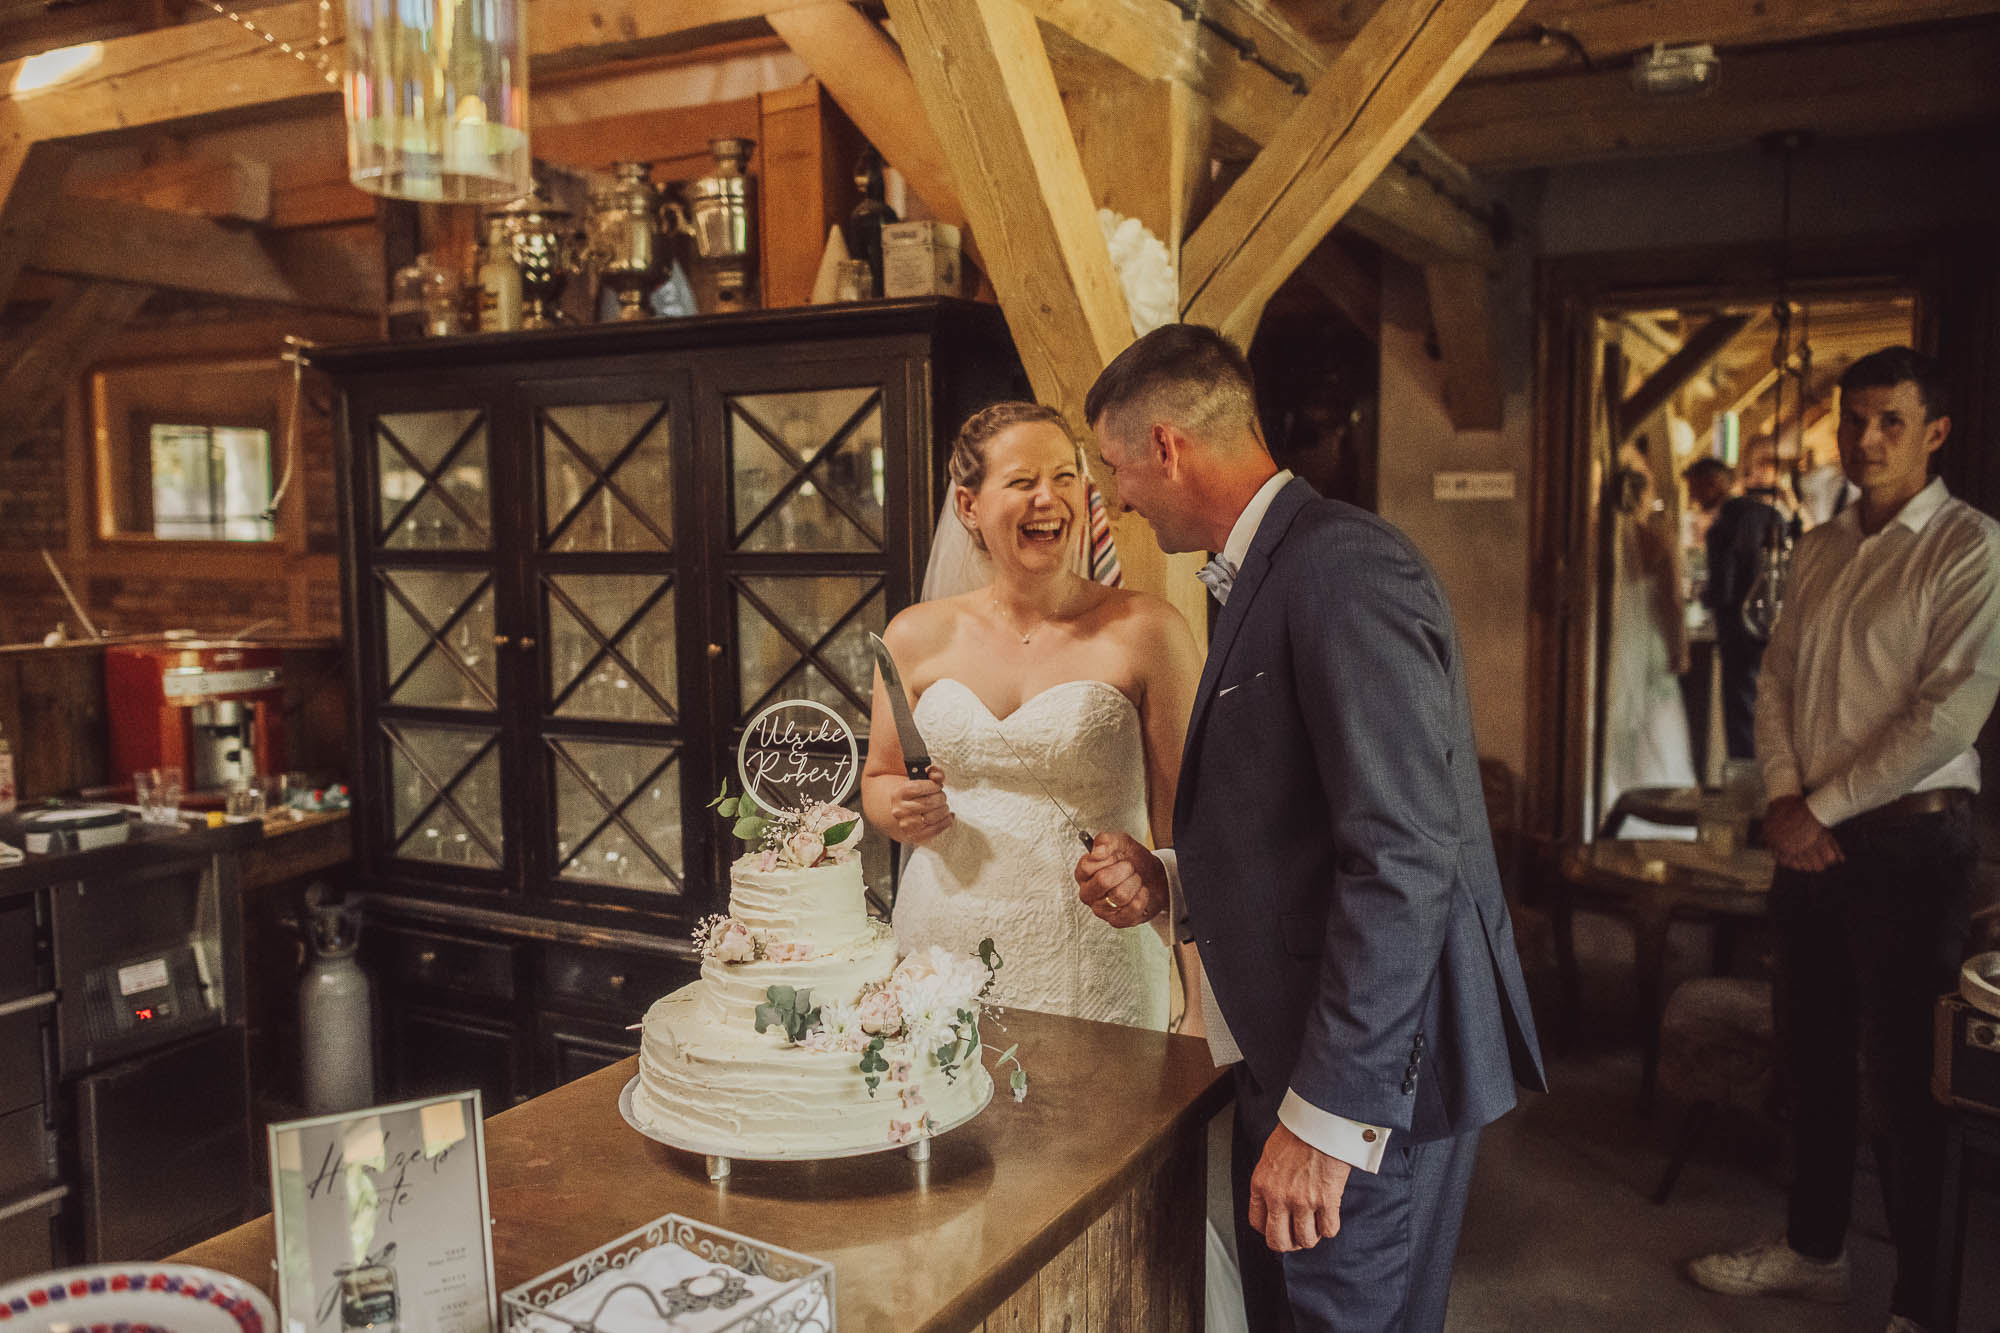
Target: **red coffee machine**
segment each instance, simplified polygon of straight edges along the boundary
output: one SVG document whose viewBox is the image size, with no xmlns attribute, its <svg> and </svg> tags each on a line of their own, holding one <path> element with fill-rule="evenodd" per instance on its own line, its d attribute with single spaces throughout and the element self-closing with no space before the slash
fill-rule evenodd
<svg viewBox="0 0 2000 1333">
<path fill-rule="evenodd" d="M 283 696 L 279 648 L 230 641 L 162 640 L 107 645 L 105 665 L 113 780 L 123 783 L 137 770 L 171 766 L 182 768 L 187 792 L 224 790 L 232 779 L 284 771 Z"/>
</svg>

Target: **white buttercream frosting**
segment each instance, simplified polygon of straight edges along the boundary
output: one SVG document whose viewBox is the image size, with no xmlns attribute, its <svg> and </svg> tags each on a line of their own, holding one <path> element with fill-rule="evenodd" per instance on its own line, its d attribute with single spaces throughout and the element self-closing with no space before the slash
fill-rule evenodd
<svg viewBox="0 0 2000 1333">
<path fill-rule="evenodd" d="M 758 869 L 758 857 L 746 855 L 732 866 L 730 915 L 755 934 L 762 948 L 789 946 L 799 957 L 736 962 L 704 958 L 701 979 L 654 1003 L 643 1020 L 640 1078 L 632 1103 L 639 1121 L 678 1142 L 742 1154 L 829 1153 L 906 1141 L 970 1115 L 991 1093 L 979 1046 L 948 1072 L 931 1059 L 939 1033 L 890 1039 L 881 1051 L 891 1068 L 871 1091 L 860 1069 L 858 1049 L 791 1045 L 776 1026 L 758 1034 L 754 1015 L 773 985 L 809 993 L 813 1006 L 854 1006 L 864 990 L 888 981 L 897 966 L 895 935 L 888 924 L 868 918 L 859 858 L 814 867 Z"/>
</svg>

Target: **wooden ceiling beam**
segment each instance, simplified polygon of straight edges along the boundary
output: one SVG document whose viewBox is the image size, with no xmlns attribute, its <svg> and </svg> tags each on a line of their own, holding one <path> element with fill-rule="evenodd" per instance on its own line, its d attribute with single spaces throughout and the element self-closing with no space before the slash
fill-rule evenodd
<svg viewBox="0 0 2000 1333">
<path fill-rule="evenodd" d="M 1311 286 L 1327 299 L 1338 312 L 1371 341 L 1380 343 L 1382 281 L 1379 262 L 1366 264 L 1335 235 L 1330 235 L 1303 260 L 1294 275 Z"/>
<path fill-rule="evenodd" d="M 1096 211 L 1035 19 L 1015 0 L 887 0 L 924 111 L 945 152 L 950 172 L 1037 397 L 1080 421 L 1084 395 L 1103 366 L 1132 340 L 1129 313 L 1095 215 Z"/>
<path fill-rule="evenodd" d="M 40 271 L 93 281 L 127 283 L 231 299 L 363 313 L 381 309 L 383 287 L 379 255 L 372 266 L 358 248 L 345 246 L 330 234 L 305 232 L 271 237 L 220 222 L 104 199 L 66 218 L 63 226 L 46 228 L 29 262 Z"/>
<path fill-rule="evenodd" d="M 257 225 L 270 221 L 273 209 L 273 173 L 270 164 L 234 154 L 225 158 L 184 158 L 139 169 L 71 180 L 66 188 L 69 195 L 86 198 L 120 200 L 164 211 Z"/>
<path fill-rule="evenodd" d="M 1749 315 L 1720 315 L 1697 329 L 1677 351 L 1618 405 L 1618 441 L 1629 440 L 1653 413 L 1661 408 L 1692 379 L 1704 370 L 1751 323 Z"/>
<path fill-rule="evenodd" d="M 1624 66 L 1587 73 L 1464 85 L 1448 96 L 1424 128 L 1448 153 L 1475 168 L 1509 169 L 1556 165 L 1618 156 L 1663 154 L 1750 144 L 1765 134 L 1807 126 L 1823 137 L 1904 132 L 1984 121 L 2000 115 L 2000 23 L 1931 31 L 1850 37 L 1804 45 L 1725 53 L 1718 87 L 1700 100 L 1646 99 L 1634 94 Z"/>
<path fill-rule="evenodd" d="M 1492 308 L 1493 277 L 1481 265 L 1465 262 L 1440 262 L 1425 267 L 1424 275 L 1433 326 L 1445 372 L 1445 403 L 1455 429 L 1498 431 L 1502 423 L 1502 396 Z"/>
<path fill-rule="evenodd" d="M 38 245 L 47 226 L 60 207 L 64 185 L 76 152 L 67 144 L 0 139 L 0 306 L 6 303 L 21 272 Z"/>
<path fill-rule="evenodd" d="M 1183 308 L 1189 321 L 1213 324 L 1246 345 L 1267 298 L 1354 204 L 1488 44 L 1521 9 L 1523 0 L 1384 0 L 1363 30 L 1322 73 L 1296 112 L 1213 209 L 1187 243 L 1181 280 Z"/>
<path fill-rule="evenodd" d="M 7 403 L 7 411 L 0 415 L 0 457 L 5 457 L 23 440 L 36 433 L 151 295 L 147 287 L 113 282 L 80 283 L 53 304 L 29 332 L 19 353 L 0 375 L 0 402 Z"/>
<path fill-rule="evenodd" d="M 932 130 L 914 81 L 897 47 L 871 19 L 843 0 L 770 13 L 768 21 L 886 161 L 897 168 L 941 220 L 963 227 L 967 220 L 937 135 Z"/>
<path fill-rule="evenodd" d="M 1254 150 L 1269 145 L 1305 100 L 1278 79 L 1238 56 L 1235 50 L 1160 0 L 1021 0 L 1049 30 L 1051 54 L 1061 74 L 1066 66 L 1082 66 L 1065 87 L 1088 87 L 1097 81 L 1089 65 L 1064 52 L 1065 45 L 1077 45 L 1113 61 L 1147 81 L 1168 79 L 1187 84 L 1208 100 L 1220 140 L 1231 134 Z M 1481 221 L 1428 186 L 1413 172 L 1389 173 L 1371 183 L 1353 209 L 1353 225 L 1393 253 L 1419 265 L 1443 258 L 1493 262 L 1493 237 Z M 1271 61 L 1315 83 L 1333 57 L 1261 3 L 1205 3 L 1203 11 L 1253 41 Z M 1466 172 L 1433 144 L 1414 139 L 1405 149 L 1413 167 L 1432 179 L 1464 182 L 1467 197 L 1478 201 L 1481 192 Z"/>
</svg>

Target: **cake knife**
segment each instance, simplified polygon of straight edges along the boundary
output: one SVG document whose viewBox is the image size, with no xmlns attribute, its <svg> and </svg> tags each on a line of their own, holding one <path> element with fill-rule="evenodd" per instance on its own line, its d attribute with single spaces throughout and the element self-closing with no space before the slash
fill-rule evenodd
<svg viewBox="0 0 2000 1333">
<path fill-rule="evenodd" d="M 888 647 L 879 635 L 870 632 L 867 637 L 883 677 L 903 755 L 906 775 L 913 780 L 925 780 L 931 765 L 928 749 L 914 721 L 900 674 Z"/>
</svg>

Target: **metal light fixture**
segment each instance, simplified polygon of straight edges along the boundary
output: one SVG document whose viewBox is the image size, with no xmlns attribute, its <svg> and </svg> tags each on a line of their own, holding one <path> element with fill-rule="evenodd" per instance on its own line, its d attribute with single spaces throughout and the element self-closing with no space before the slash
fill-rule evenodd
<svg viewBox="0 0 2000 1333">
<path fill-rule="evenodd" d="M 347 0 L 345 93 L 350 179 L 358 187 L 378 195 L 428 202 L 505 202 L 533 189 L 528 134 L 525 0 Z"/>
<path fill-rule="evenodd" d="M 1719 60 L 1712 45 L 1704 43 L 1671 47 L 1656 42 L 1650 50 L 1634 58 L 1631 76 L 1633 89 L 1642 96 L 1661 98 L 1680 98 L 1706 95 L 1714 90 L 1719 77 Z"/>
</svg>

